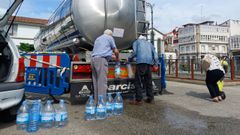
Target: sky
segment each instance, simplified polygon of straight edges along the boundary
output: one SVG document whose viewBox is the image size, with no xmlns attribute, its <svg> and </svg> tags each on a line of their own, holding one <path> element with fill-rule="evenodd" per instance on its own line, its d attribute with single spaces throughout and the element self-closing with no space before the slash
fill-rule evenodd
<svg viewBox="0 0 240 135">
<path fill-rule="evenodd" d="M 153 9 L 154 15 L 154 27 L 164 33 L 167 33 L 171 31 L 176 27 L 180 27 L 185 24 L 190 23 L 196 23 L 207 20 L 214 21 L 218 23 L 221 23 L 227 20 L 232 19 L 240 20 L 240 0 L 146 0 L 153 5 L 154 5 Z M 25 0 L 20 10 L 18 15 L 27 17 L 40 18 L 48 19 L 50 16 L 62 1 L 63 0 Z M 148 13 L 147 14 L 147 18 L 150 18 L 150 11 L 149 13 L 150 8 L 147 8 Z"/>
</svg>

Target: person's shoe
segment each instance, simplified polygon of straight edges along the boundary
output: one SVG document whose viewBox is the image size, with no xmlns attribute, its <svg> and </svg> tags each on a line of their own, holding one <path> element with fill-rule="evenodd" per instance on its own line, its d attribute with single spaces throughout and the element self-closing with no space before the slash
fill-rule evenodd
<svg viewBox="0 0 240 135">
<path fill-rule="evenodd" d="M 154 99 L 150 99 L 148 98 L 143 101 L 150 104 L 155 104 L 155 103 Z"/>
<path fill-rule="evenodd" d="M 168 95 L 174 94 L 173 93 L 166 90 L 164 90 L 160 93 L 163 95 L 163 94 Z"/>
<path fill-rule="evenodd" d="M 214 102 L 219 102 L 218 98 L 216 97 L 211 100 Z"/>
<path fill-rule="evenodd" d="M 218 100 L 221 101 L 223 100 L 221 96 L 218 96 Z"/>
<path fill-rule="evenodd" d="M 139 105 L 139 106 L 143 104 L 143 102 L 141 101 L 135 100 L 131 100 L 129 103 L 129 104 L 134 105 Z"/>
</svg>

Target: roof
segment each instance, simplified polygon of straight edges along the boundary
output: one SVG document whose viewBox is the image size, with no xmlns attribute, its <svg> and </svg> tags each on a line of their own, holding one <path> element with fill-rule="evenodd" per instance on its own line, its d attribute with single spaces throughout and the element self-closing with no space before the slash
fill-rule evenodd
<svg viewBox="0 0 240 135">
<path fill-rule="evenodd" d="M 14 21 L 17 22 L 21 23 L 25 23 L 39 25 L 45 25 L 49 22 L 48 21 L 47 19 L 31 18 L 18 16 L 16 16 Z M 9 20 L 10 22 L 12 20 L 14 16 L 11 16 Z"/>
<path fill-rule="evenodd" d="M 161 34 L 161 35 L 165 35 L 157 29 L 155 28 L 153 28 L 154 31 L 155 31 Z M 152 29 L 152 28 L 150 28 L 149 31 L 153 30 Z"/>
<path fill-rule="evenodd" d="M 213 21 L 203 21 L 205 22 L 197 23 L 188 23 L 183 25 L 184 27 L 188 26 L 199 25 L 212 24 L 215 22 Z"/>
</svg>

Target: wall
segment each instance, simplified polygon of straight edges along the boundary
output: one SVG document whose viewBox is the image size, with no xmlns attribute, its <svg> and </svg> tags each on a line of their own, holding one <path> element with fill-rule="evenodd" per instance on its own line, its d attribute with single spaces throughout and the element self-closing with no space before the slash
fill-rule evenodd
<svg viewBox="0 0 240 135">
<path fill-rule="evenodd" d="M 17 30 L 16 34 L 15 34 L 12 36 L 11 37 L 13 38 L 13 42 L 17 45 L 18 45 L 22 42 L 25 43 L 34 44 L 34 38 L 36 35 L 40 30 L 40 26 L 34 26 L 27 24 L 18 24 L 17 26 Z"/>
</svg>

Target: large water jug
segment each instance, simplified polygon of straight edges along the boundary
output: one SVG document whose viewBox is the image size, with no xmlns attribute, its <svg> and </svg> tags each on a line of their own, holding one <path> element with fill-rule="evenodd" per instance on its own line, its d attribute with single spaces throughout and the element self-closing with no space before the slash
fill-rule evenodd
<svg viewBox="0 0 240 135">
<path fill-rule="evenodd" d="M 97 106 L 96 111 L 96 119 L 101 120 L 101 119 L 105 119 L 106 117 L 106 105 L 104 101 L 103 95 L 99 95 Z"/>
<path fill-rule="evenodd" d="M 54 124 L 54 121 L 55 111 L 52 104 L 50 100 L 48 100 L 46 104 L 42 110 L 41 115 L 41 127 L 44 128 L 52 128 Z"/>
<path fill-rule="evenodd" d="M 38 125 L 40 116 L 39 107 L 39 103 L 35 101 L 32 103 L 31 109 L 29 111 L 29 120 L 27 128 L 27 132 L 34 132 L 38 131 L 39 127 L 39 123 Z"/>
<path fill-rule="evenodd" d="M 94 120 L 95 119 L 95 115 L 96 105 L 94 101 L 93 96 L 91 95 L 88 100 L 85 107 L 85 120 Z"/>
<path fill-rule="evenodd" d="M 114 100 L 114 115 L 121 115 L 123 112 L 123 100 L 121 94 L 121 92 L 117 92 L 116 95 L 115 99 Z"/>
<path fill-rule="evenodd" d="M 27 101 L 24 101 L 19 109 L 17 113 L 16 123 L 17 125 L 17 129 L 19 130 L 23 130 L 27 128 L 28 120 L 29 122 L 29 117 L 28 106 Z"/>
<path fill-rule="evenodd" d="M 67 109 L 66 107 L 63 99 L 61 99 L 59 105 L 55 110 L 55 126 L 58 127 L 62 127 L 66 126 L 66 125 L 68 121 L 68 114 Z"/>
<path fill-rule="evenodd" d="M 106 107 L 107 116 L 112 116 L 113 114 L 114 109 L 114 105 L 112 95 L 113 94 L 109 93 L 107 94 Z"/>
</svg>

